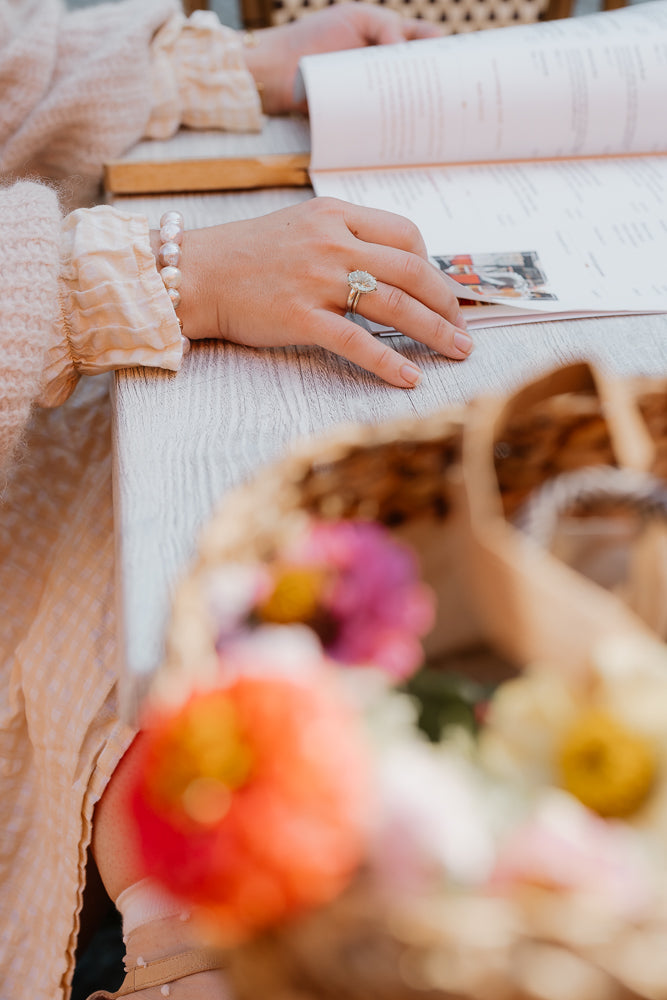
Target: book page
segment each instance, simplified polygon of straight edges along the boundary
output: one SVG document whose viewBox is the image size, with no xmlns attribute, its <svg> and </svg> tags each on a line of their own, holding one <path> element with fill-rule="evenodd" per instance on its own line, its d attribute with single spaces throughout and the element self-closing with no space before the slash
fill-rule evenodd
<svg viewBox="0 0 667 1000">
<path fill-rule="evenodd" d="M 300 65 L 308 97 L 311 126 L 311 168 L 315 170 L 610 155 L 667 151 L 667 0 L 656 0 L 633 7 L 582 17 L 308 57 Z"/>
<path fill-rule="evenodd" d="M 418 169 L 310 173 L 317 193 L 405 215 L 420 227 L 429 252 L 444 272 L 461 284 L 461 296 L 514 304 L 549 313 L 567 311 L 661 311 L 667 309 L 667 156 L 466 165 Z M 363 261 L 355 265 L 373 271 L 371 263 Z"/>
</svg>

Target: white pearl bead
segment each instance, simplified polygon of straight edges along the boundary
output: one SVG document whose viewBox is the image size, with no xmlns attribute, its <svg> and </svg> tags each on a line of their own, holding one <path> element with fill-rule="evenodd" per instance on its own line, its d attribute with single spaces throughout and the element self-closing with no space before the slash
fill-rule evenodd
<svg viewBox="0 0 667 1000">
<path fill-rule="evenodd" d="M 159 249 L 158 256 L 159 263 L 163 266 L 169 266 L 178 267 L 181 257 L 181 248 L 176 242 L 168 242 L 161 245 Z"/>
<path fill-rule="evenodd" d="M 162 215 L 160 219 L 160 227 L 164 226 L 166 223 L 173 222 L 179 225 L 182 230 L 184 226 L 184 219 L 182 213 L 177 210 L 169 210 Z"/>
<path fill-rule="evenodd" d="M 165 997 L 169 997 L 170 995 L 170 984 L 163 984 L 160 989 L 161 995 Z"/>
<path fill-rule="evenodd" d="M 187 354 L 190 350 L 191 344 L 189 339 L 183 335 L 181 335 L 182 351 L 183 355 Z M 179 917 L 182 921 L 183 919 L 188 920 L 188 915 L 184 918 L 182 914 Z"/>
<path fill-rule="evenodd" d="M 182 242 L 183 230 L 182 226 L 177 223 L 170 221 L 161 226 L 160 231 L 160 240 L 161 244 L 172 242 L 179 244 Z"/>
<path fill-rule="evenodd" d="M 161 269 L 160 274 L 164 283 L 167 288 L 179 288 L 181 281 L 181 272 L 179 268 L 172 266 L 166 266 Z"/>
<path fill-rule="evenodd" d="M 178 309 L 181 302 L 181 297 L 180 293 L 177 288 L 171 287 L 166 289 L 174 309 Z"/>
</svg>

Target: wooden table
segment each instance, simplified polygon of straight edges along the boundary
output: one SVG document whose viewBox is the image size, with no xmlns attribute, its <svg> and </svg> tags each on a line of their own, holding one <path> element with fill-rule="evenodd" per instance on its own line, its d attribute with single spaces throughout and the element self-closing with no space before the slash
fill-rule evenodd
<svg viewBox="0 0 667 1000">
<path fill-rule="evenodd" d="M 225 492 L 251 477 L 257 468 L 285 454 L 295 441 L 345 422 L 377 422 L 404 415 L 425 414 L 445 405 L 464 403 L 480 393 L 503 393 L 548 368 L 584 357 L 619 374 L 667 374 L 667 314 L 551 322 L 475 332 L 476 350 L 464 363 L 449 362 L 407 338 L 393 338 L 393 345 L 422 368 L 426 375 L 418 389 L 406 391 L 389 387 L 349 363 L 322 350 L 293 348 L 261 351 L 215 342 L 196 344 L 177 375 L 152 369 L 131 369 L 116 374 L 113 397 L 115 497 L 128 701 L 159 662 L 172 587 L 194 553 L 198 530 Z M 147 214 L 153 227 L 166 208 L 181 208 L 190 228 L 255 216 L 313 196 L 309 189 L 276 189 L 232 194 L 115 198 L 118 207 Z M 235 155 L 237 137 L 220 137 L 221 148 Z"/>
</svg>

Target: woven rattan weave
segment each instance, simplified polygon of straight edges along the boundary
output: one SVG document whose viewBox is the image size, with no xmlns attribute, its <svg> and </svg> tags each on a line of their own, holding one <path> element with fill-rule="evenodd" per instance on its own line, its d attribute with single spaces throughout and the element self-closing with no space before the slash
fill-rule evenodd
<svg viewBox="0 0 667 1000">
<path fill-rule="evenodd" d="M 556 370 L 500 399 L 479 399 L 464 409 L 446 409 L 424 418 L 403 418 L 383 425 L 356 424 L 302 444 L 229 495 L 200 538 L 198 559 L 175 595 L 166 661 L 157 680 L 169 700 L 208 685 L 220 667 L 207 596 L 214 573 L 226 565 L 242 566 L 271 559 L 308 519 L 377 518 L 417 552 L 423 578 L 437 594 L 437 621 L 424 651 L 430 664 L 480 664 L 480 650 L 507 655 L 502 667 L 548 663 L 553 672 L 576 675 L 596 642 L 609 639 L 610 630 L 643 642 L 667 635 L 664 519 L 647 525 L 647 543 L 634 551 L 638 573 L 620 593 L 608 592 L 515 528 L 512 518 L 519 504 L 572 471 L 621 475 L 626 485 L 641 475 L 657 477 L 661 510 L 664 506 L 667 445 L 667 378 L 618 381 L 581 363 Z M 371 874 L 362 871 L 348 890 L 332 904 L 245 945 L 230 955 L 229 974 L 238 1000 L 518 1000 L 657 1000 L 664 996 L 665 965 L 657 959 L 664 936 L 667 889 L 642 920 L 619 920 L 584 896 L 584 911 L 577 910 L 576 892 L 550 902 L 535 884 L 513 897 L 511 917 L 500 894 L 456 889 L 444 894 L 433 881 L 422 894 L 407 892 L 403 901 L 390 907 L 385 895 L 375 895 Z M 542 968 L 547 985 L 556 979 L 555 965 L 574 972 L 567 993 L 532 987 L 532 969 Z"/>
<path fill-rule="evenodd" d="M 441 24 L 446 34 L 467 32 L 492 27 L 498 27 L 519 23 L 530 23 L 547 18 L 568 16 L 571 12 L 571 0 L 386 0 L 385 6 L 395 9 L 408 16 L 418 17 Z M 307 13 L 330 5 L 331 0 L 243 0 L 243 18 L 246 25 L 279 24 L 296 19 Z"/>
</svg>

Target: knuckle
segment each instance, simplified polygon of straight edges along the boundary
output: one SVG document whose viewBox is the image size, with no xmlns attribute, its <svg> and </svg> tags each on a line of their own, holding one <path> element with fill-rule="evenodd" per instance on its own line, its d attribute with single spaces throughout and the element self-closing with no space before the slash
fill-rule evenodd
<svg viewBox="0 0 667 1000">
<path fill-rule="evenodd" d="M 354 351 L 361 337 L 361 330 L 351 322 L 345 329 L 338 332 L 336 339 L 336 350 L 341 353 L 348 354 Z"/>
<path fill-rule="evenodd" d="M 309 210 L 317 215 L 332 216 L 341 214 L 342 207 L 343 203 L 338 199 L 328 196 L 319 196 L 309 200 L 306 204 L 310 206 Z"/>
<path fill-rule="evenodd" d="M 409 297 L 402 289 L 395 286 L 391 286 L 387 294 L 387 307 L 391 314 L 402 314 L 406 307 Z"/>
<path fill-rule="evenodd" d="M 405 281 L 411 284 L 419 280 L 422 274 L 422 270 L 424 265 L 421 258 L 412 253 L 407 253 L 402 256 L 401 267 L 402 275 Z"/>
<path fill-rule="evenodd" d="M 436 317 L 433 326 L 433 333 L 432 335 L 434 344 L 439 345 L 444 352 L 454 348 L 454 332 L 450 324 L 441 317 Z"/>
<path fill-rule="evenodd" d="M 384 377 L 386 377 L 392 373 L 396 366 L 396 355 L 394 351 L 387 346 L 383 346 L 381 351 L 378 355 L 375 367 L 376 371 Z"/>
<path fill-rule="evenodd" d="M 410 220 L 403 216 L 399 216 L 400 236 L 403 244 L 411 249 L 421 251 L 423 250 L 423 240 L 419 228 Z"/>
</svg>

